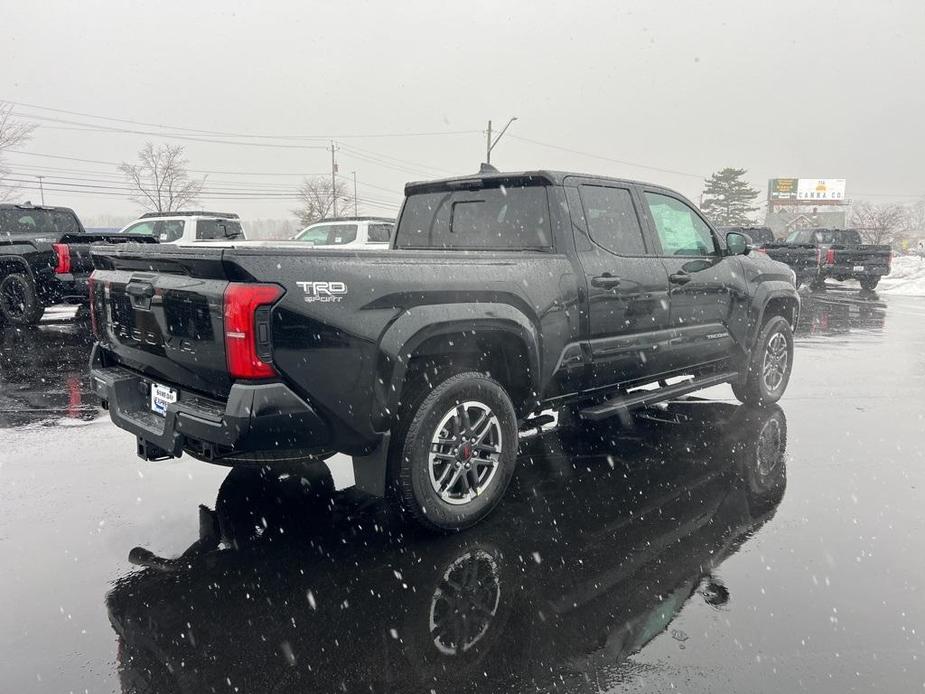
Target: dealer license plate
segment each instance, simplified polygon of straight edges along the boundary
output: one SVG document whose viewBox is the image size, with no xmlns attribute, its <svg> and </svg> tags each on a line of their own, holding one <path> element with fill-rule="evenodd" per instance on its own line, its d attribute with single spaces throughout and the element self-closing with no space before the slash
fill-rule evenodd
<svg viewBox="0 0 925 694">
<path fill-rule="evenodd" d="M 151 410 L 157 414 L 165 417 L 168 404 L 172 403 L 177 401 L 177 392 L 176 390 L 162 384 L 152 383 L 151 388 Z"/>
</svg>

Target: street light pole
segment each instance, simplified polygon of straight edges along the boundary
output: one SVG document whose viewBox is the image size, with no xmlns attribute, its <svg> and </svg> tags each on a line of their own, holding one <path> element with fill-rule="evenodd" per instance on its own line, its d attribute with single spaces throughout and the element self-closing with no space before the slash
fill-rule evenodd
<svg viewBox="0 0 925 694">
<path fill-rule="evenodd" d="M 358 217 L 357 188 L 357 180 L 356 171 L 352 171 L 353 178 L 354 198 L 354 204 L 355 212 L 354 216 Z"/>
<path fill-rule="evenodd" d="M 517 117 L 512 117 L 493 141 L 492 138 L 492 124 L 491 120 L 488 121 L 487 138 L 486 143 L 487 141 L 486 163 L 491 164 L 491 152 L 505 133 L 512 123 L 518 119 Z"/>
<path fill-rule="evenodd" d="M 37 177 L 39 182 L 41 195 L 41 203 L 43 207 L 45 204 L 44 196 L 43 181 L 44 176 L 42 175 L 38 175 Z"/>
</svg>

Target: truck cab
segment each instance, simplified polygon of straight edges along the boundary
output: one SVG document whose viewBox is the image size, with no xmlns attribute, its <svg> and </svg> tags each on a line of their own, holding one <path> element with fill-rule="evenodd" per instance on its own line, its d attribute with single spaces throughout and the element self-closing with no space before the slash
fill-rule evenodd
<svg viewBox="0 0 925 694">
<path fill-rule="evenodd" d="M 205 241 L 244 240 L 246 236 L 237 214 L 231 213 L 196 211 L 178 211 L 161 213 L 155 212 L 143 214 L 140 218 L 121 229 L 119 233 L 128 236 L 148 237 L 155 239 L 161 244 L 187 244 Z"/>
</svg>

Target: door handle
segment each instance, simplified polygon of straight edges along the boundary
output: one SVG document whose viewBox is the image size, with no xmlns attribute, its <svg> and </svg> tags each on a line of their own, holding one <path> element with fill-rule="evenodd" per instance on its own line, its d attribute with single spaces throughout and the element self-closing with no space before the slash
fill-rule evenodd
<svg viewBox="0 0 925 694">
<path fill-rule="evenodd" d="M 690 282 L 692 278 L 690 274 L 684 272 L 680 272 L 669 275 L 669 281 L 674 284 L 681 285 L 686 284 Z"/>
<path fill-rule="evenodd" d="M 591 280 L 591 284 L 596 287 L 610 289 L 617 287 L 620 283 L 620 278 L 614 276 L 609 273 L 605 273 L 602 275 L 593 277 Z"/>
</svg>

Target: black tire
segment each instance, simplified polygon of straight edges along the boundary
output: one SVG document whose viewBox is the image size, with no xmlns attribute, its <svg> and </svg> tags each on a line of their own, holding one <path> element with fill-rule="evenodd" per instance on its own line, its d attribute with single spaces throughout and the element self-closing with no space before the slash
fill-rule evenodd
<svg viewBox="0 0 925 694">
<path fill-rule="evenodd" d="M 862 278 L 860 281 L 860 285 L 863 290 L 869 291 L 873 291 L 877 286 L 879 282 L 880 277 L 870 277 L 866 278 Z"/>
<path fill-rule="evenodd" d="M 780 316 L 772 316 L 764 325 L 750 355 L 744 376 L 741 380 L 732 384 L 734 394 L 742 403 L 756 405 L 765 405 L 777 402 L 786 390 L 792 368 L 793 358 L 793 338 L 791 326 L 787 320 Z M 765 369 L 770 368 L 766 378 Z"/>
<path fill-rule="evenodd" d="M 460 530 L 472 526 L 489 514 L 501 500 L 514 472 L 518 446 L 518 433 L 515 409 L 510 399 L 500 383 L 481 373 L 465 372 L 447 378 L 436 386 L 419 405 L 409 407 L 408 426 L 393 444 L 391 469 L 397 470 L 397 490 L 402 511 L 426 529 L 442 531 Z M 476 431 L 477 421 L 470 420 L 477 415 L 488 423 Z M 472 443 L 473 433 L 478 433 L 487 443 Z M 494 460 L 493 466 L 485 463 L 490 459 Z M 436 437 L 448 443 L 438 443 Z"/>
<path fill-rule="evenodd" d="M 12 273 L 5 276 L 0 283 L 0 314 L 7 323 L 18 326 L 36 325 L 44 313 L 44 307 L 39 299 L 33 279 L 26 274 Z"/>
</svg>

